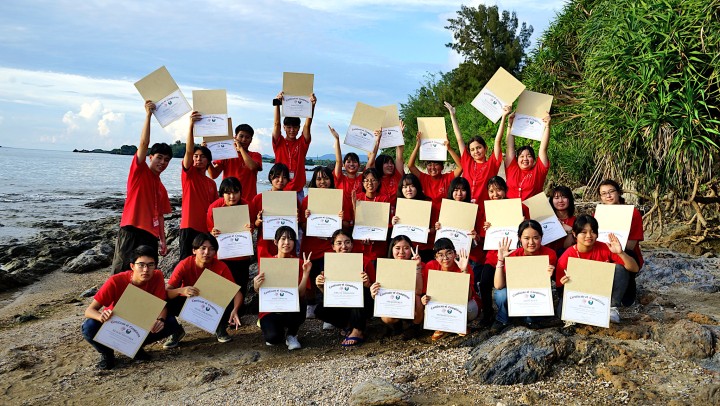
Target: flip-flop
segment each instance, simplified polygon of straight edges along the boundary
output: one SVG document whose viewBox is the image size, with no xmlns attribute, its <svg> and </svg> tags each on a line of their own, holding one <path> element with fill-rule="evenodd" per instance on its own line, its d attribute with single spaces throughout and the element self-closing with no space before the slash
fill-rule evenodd
<svg viewBox="0 0 720 406">
<path fill-rule="evenodd" d="M 342 347 L 354 347 L 359 346 L 364 343 L 365 339 L 362 337 L 347 337 L 342 341 L 349 341 L 349 343 L 345 343 L 341 342 Z"/>
<path fill-rule="evenodd" d="M 431 338 L 432 341 L 436 341 L 441 339 L 447 335 L 448 333 L 443 331 L 439 331 L 439 330 L 434 332 Z"/>
</svg>

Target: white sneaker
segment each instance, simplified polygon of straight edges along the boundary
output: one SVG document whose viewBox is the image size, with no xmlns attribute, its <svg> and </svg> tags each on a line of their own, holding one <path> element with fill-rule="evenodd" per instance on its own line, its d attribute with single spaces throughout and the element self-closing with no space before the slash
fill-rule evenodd
<svg viewBox="0 0 720 406">
<path fill-rule="evenodd" d="M 286 344 L 288 348 L 288 350 L 294 350 L 302 348 L 297 338 L 297 336 L 288 335 L 286 338 Z"/>
<path fill-rule="evenodd" d="M 331 330 L 335 328 L 331 323 L 324 322 L 322 326 L 322 329 L 325 330 Z"/>
<path fill-rule="evenodd" d="M 610 321 L 613 323 L 620 323 L 621 318 L 620 317 L 617 307 L 611 307 L 610 312 Z"/>
<path fill-rule="evenodd" d="M 269 342 L 264 343 L 267 345 L 265 346 L 273 346 L 275 345 Z"/>
<path fill-rule="evenodd" d="M 576 325 L 576 323 L 572 321 L 567 321 L 567 319 L 564 323 L 563 328 L 568 328 Z"/>
<path fill-rule="evenodd" d="M 306 318 L 309 319 L 314 319 L 316 318 L 315 314 L 315 310 L 317 306 L 318 305 L 308 305 L 307 307 L 306 314 Z"/>
</svg>

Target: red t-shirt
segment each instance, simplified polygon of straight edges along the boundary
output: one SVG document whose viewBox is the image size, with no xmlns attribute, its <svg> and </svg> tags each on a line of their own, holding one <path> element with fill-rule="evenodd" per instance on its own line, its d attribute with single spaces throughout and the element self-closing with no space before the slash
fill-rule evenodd
<svg viewBox="0 0 720 406">
<path fill-rule="evenodd" d="M 624 261 L 616 254 L 612 253 L 606 244 L 597 240 L 590 251 L 585 253 L 580 253 L 577 248 L 577 244 L 568 248 L 558 260 L 555 275 L 556 273 L 556 286 L 558 287 L 562 286 L 561 279 L 565 276 L 568 263 L 568 258 L 572 257 L 603 262 L 613 263 L 625 266 Z"/>
<path fill-rule="evenodd" d="M 524 201 L 530 197 L 544 191 L 544 185 L 550 165 L 548 160 L 548 166 L 543 165 L 541 160 L 537 159 L 534 167 L 528 170 L 520 170 L 516 159 L 514 159 L 510 165 L 506 169 L 506 180 L 508 188 L 507 194 L 507 198 L 520 198 Z"/>
<path fill-rule="evenodd" d="M 201 275 L 206 268 L 232 282 L 235 282 L 231 272 L 225 263 L 215 258 L 211 262 L 211 263 L 199 268 L 195 262 L 195 256 L 194 255 L 185 258 L 178 263 L 173 272 L 168 282 L 168 285 L 177 288 L 188 286 L 194 286 Z"/>
<path fill-rule="evenodd" d="M 362 251 L 365 257 L 370 260 L 374 260 L 379 257 L 383 258 L 387 257 L 388 247 L 387 241 L 371 241 L 370 244 L 365 244 L 360 241 L 355 241 L 355 246 L 362 247 Z M 376 194 L 374 198 L 368 198 L 364 192 L 357 194 L 357 201 L 389 202 L 389 197 L 382 194 Z M 389 225 L 389 218 L 388 223 Z"/>
<path fill-rule="evenodd" d="M 389 176 L 382 176 L 381 181 L 380 189 L 380 193 L 388 196 L 390 204 L 393 208 L 396 204 L 398 187 L 399 183 L 402 178 L 403 174 L 396 169 L 393 175 Z"/>
<path fill-rule="evenodd" d="M 213 161 L 217 170 L 223 172 L 223 179 L 230 177 L 236 177 L 240 182 L 242 186 L 242 196 L 246 201 L 251 201 L 257 193 L 257 175 L 260 169 L 252 170 L 247 167 L 244 160 L 238 151 L 238 158 L 228 159 Z M 250 158 L 262 168 L 262 157 L 260 153 L 248 151 Z"/>
<path fill-rule="evenodd" d="M 637 208 L 634 208 L 633 213 L 630 230 L 628 237 L 629 240 L 638 240 L 633 251 L 637 257 L 638 268 L 642 268 L 644 261 L 641 251 L 640 246 L 640 241 L 644 241 L 644 235 L 642 215 Z"/>
<path fill-rule="evenodd" d="M 131 283 L 133 272 L 131 269 L 111 276 L 102 286 L 95 295 L 94 299 L 107 309 L 112 310 L 124 292 L 127 287 Z M 146 283 L 137 287 L 163 300 L 167 299 L 165 288 L 164 276 L 161 270 L 155 269 L 149 281 Z"/>
<path fill-rule="evenodd" d="M 304 236 L 301 242 L 301 251 L 305 254 L 312 253 L 310 260 L 320 259 L 318 258 L 324 257 L 324 253 L 333 251 L 330 238 L 316 237 L 305 235 Z M 302 223 L 306 223 L 305 212 L 307 209 L 309 196 L 305 196 L 301 204 L 301 208 L 299 214 L 301 224 Z"/>
<path fill-rule="evenodd" d="M 300 259 L 298 259 L 298 266 L 299 270 L 298 277 L 298 286 L 302 280 L 303 274 L 303 268 L 302 270 L 303 261 Z M 259 312 L 258 315 L 258 319 L 262 319 L 262 318 L 267 315 L 271 313 L 268 312 Z M 308 285 L 310 285 L 310 281 L 308 278 Z M 258 263 L 258 268 L 260 264 L 261 263 Z M 310 289 L 310 286 L 306 287 Z M 277 255 L 274 257 L 277 258 Z"/>
<path fill-rule="evenodd" d="M 424 194 L 430 198 L 433 202 L 440 201 L 444 198 L 447 198 L 449 186 L 455 176 L 453 172 L 447 172 L 435 178 L 425 173 L 420 172 L 419 180 L 422 186 Z"/>
<path fill-rule="evenodd" d="M 561 238 L 559 239 L 554 241 L 548 244 L 547 243 L 547 247 L 552 249 L 556 251 L 565 249 L 564 245 L 565 239 L 566 238 Z M 574 223 L 576 219 L 576 216 L 572 216 L 566 219 L 560 219 L 560 223 L 573 227 Z"/>
<path fill-rule="evenodd" d="M 438 261 L 433 259 L 426 264 L 425 265 L 422 270 L 423 280 L 423 292 L 427 292 L 428 275 L 430 270 L 442 270 L 442 268 Z M 482 309 L 482 303 L 474 288 L 475 284 L 473 272 L 469 269 L 471 265 L 468 265 L 469 276 L 470 274 L 468 300 L 472 299 L 477 303 L 478 309 Z M 447 272 L 452 272 L 459 273 L 461 272 L 459 268 L 456 264 L 452 264 L 451 269 Z"/>
<path fill-rule="evenodd" d="M 471 156 L 469 152 L 466 151 L 461 154 L 461 165 L 463 169 L 462 177 L 468 180 L 471 190 L 471 201 L 479 204 L 485 200 L 489 200 L 487 189 L 487 181 L 491 178 L 497 175 L 502 161 L 497 159 L 493 152 L 489 159 L 482 163 L 477 163 Z"/>
<path fill-rule="evenodd" d="M 213 209 L 219 207 L 226 207 L 225 202 L 223 197 L 216 200 L 208 207 L 206 220 L 208 232 L 211 232 L 214 227 Z M 250 259 L 250 256 L 246 256 L 244 257 L 228 258 L 224 260 L 241 260 Z M 248 205 L 247 201 L 242 198 L 240 198 L 238 205 Z M 250 224 L 251 228 L 254 226 L 253 221 L 254 217 L 250 214 Z M 252 208 L 248 206 L 248 211 L 252 214 Z"/>
<path fill-rule="evenodd" d="M 145 161 L 138 162 L 138 155 L 133 156 L 127 183 L 127 195 L 122 215 L 120 226 L 132 226 L 146 231 L 159 238 L 160 230 L 159 226 L 160 216 L 171 213 L 172 209 L 169 201 L 168 194 L 158 175 L 152 172 Z"/>
<path fill-rule="evenodd" d="M 532 256 L 538 256 L 547 255 L 549 258 L 549 265 L 556 266 L 557 262 L 557 255 L 555 251 L 545 246 L 540 246 L 540 252 Z M 524 248 L 520 247 L 512 252 L 507 256 L 512 257 L 517 257 L 526 256 L 524 252 Z M 503 269 L 506 271 L 506 268 Z"/>
<path fill-rule="evenodd" d="M 302 191 L 306 184 L 305 161 L 309 145 L 302 134 L 298 134 L 298 137 L 294 140 L 290 140 L 282 136 L 280 136 L 273 140 L 272 146 L 276 159 L 276 163 L 282 163 L 288 166 L 290 173 L 290 179 L 284 190 L 289 191 Z"/>
<path fill-rule="evenodd" d="M 181 167 L 182 201 L 182 211 L 180 228 L 191 228 L 197 231 L 204 231 L 206 227 L 206 216 L 209 205 L 218 198 L 218 194 L 215 182 L 204 174 L 199 172 L 193 167 L 188 170 Z"/>
</svg>

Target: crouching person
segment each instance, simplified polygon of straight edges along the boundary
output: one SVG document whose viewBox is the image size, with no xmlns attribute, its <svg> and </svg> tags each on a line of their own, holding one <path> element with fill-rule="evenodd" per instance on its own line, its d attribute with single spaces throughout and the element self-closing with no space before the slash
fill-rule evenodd
<svg viewBox="0 0 720 406">
<path fill-rule="evenodd" d="M 113 275 L 108 279 L 98 291 L 85 311 L 86 319 L 82 326 L 83 337 L 100 353 L 101 357 L 97 367 L 101 369 L 112 369 L 115 364 L 115 357 L 112 349 L 93 340 L 102 325 L 111 318 L 113 309 L 127 287 L 131 284 L 161 299 L 166 300 L 164 277 L 162 271 L 156 269 L 158 258 L 157 249 L 143 245 L 135 249 L 130 258 L 130 270 Z M 143 345 L 158 341 L 168 336 L 180 326 L 172 315 L 167 315 L 167 307 L 160 313 Z M 134 360 L 149 360 L 150 356 L 141 348 L 136 354 Z"/>
</svg>

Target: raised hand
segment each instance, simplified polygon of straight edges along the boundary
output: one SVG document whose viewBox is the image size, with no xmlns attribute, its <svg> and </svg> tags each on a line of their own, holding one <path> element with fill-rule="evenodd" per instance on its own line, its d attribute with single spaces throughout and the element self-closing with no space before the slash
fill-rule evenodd
<svg viewBox="0 0 720 406">
<path fill-rule="evenodd" d="M 608 237 L 610 241 L 607 245 L 611 252 L 618 255 L 622 253 L 623 253 L 622 245 L 621 244 L 619 240 L 615 235 L 614 233 L 610 233 Z"/>
<path fill-rule="evenodd" d="M 469 260 L 468 252 L 464 249 L 461 249 L 458 253 L 458 255 L 456 259 L 455 257 L 455 262 L 459 268 L 461 272 L 466 273 L 467 273 L 467 269 Z"/>
<path fill-rule="evenodd" d="M 444 104 L 444 105 L 447 109 L 449 112 L 451 116 L 455 115 L 456 111 L 455 109 L 449 102 L 445 101 Z"/>
<path fill-rule="evenodd" d="M 307 254 L 303 253 L 303 262 L 302 267 L 304 275 L 305 274 L 309 274 L 310 271 L 312 267 L 312 264 L 310 259 L 312 254 L 312 252 L 311 252 L 306 255 Z"/>
<path fill-rule="evenodd" d="M 509 238 L 505 237 L 499 242 L 498 247 L 498 260 L 501 261 L 503 260 L 509 255 L 510 251 L 511 240 Z"/>
<path fill-rule="evenodd" d="M 339 140 L 339 135 L 335 129 L 328 124 L 329 131 L 330 131 L 332 136 L 337 140 Z"/>
</svg>

